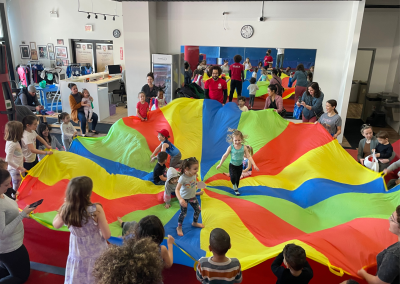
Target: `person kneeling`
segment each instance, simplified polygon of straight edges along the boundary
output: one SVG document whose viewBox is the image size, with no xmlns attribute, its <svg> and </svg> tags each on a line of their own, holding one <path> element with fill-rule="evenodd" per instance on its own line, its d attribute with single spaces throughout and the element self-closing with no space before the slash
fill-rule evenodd
<svg viewBox="0 0 400 284">
<path fill-rule="evenodd" d="M 166 168 L 165 164 L 167 160 L 168 156 L 169 155 L 165 152 L 159 152 L 157 156 L 158 162 L 155 167 L 153 171 L 154 184 L 159 185 L 165 185 L 165 183 L 167 180 L 167 178 L 165 176 Z"/>
</svg>

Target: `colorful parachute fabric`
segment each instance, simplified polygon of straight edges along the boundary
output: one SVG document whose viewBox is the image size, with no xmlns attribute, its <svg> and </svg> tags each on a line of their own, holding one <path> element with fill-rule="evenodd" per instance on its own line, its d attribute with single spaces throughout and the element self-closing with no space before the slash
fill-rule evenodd
<svg viewBox="0 0 400 284">
<path fill-rule="evenodd" d="M 335 273 L 347 273 L 355 275 L 358 269 L 375 263 L 375 256 L 384 248 L 397 241 L 395 236 L 388 231 L 388 218 L 400 202 L 399 187 L 387 192 L 381 175 L 361 166 L 329 135 L 321 125 L 290 123 L 271 110 L 241 112 L 235 104 L 229 103 L 224 106 L 213 100 L 176 99 L 165 107 L 150 113 L 148 122 L 142 122 L 135 117 L 127 117 L 116 122 L 104 138 L 75 138 L 70 153 L 59 152 L 47 157 L 31 170 L 21 186 L 19 204 L 21 208 L 44 197 L 44 203 L 36 209 L 32 218 L 52 229 L 52 221 L 63 201 L 66 187 L 71 178 L 84 175 L 91 177 L 94 182 L 92 200 L 103 205 L 113 237 L 121 236 L 121 229 L 117 220 L 118 215 L 125 221 L 139 221 L 142 217 L 152 214 L 158 216 L 165 226 L 166 233 L 175 237 L 177 246 L 193 259 L 211 255 L 208 249 L 210 231 L 217 227 L 225 229 L 231 236 L 232 247 L 227 256 L 239 258 L 243 269 L 248 269 L 278 254 L 287 243 L 296 243 L 305 248 L 308 257 L 328 266 Z M 156 186 L 150 181 L 155 163 L 150 163 L 150 155 L 159 144 L 156 131 L 165 128 L 170 132 L 170 140 L 181 150 L 183 158 L 195 157 L 200 161 L 199 177 L 208 184 L 204 194 L 199 199 L 202 209 L 200 221 L 205 225 L 204 229 L 191 227 L 193 210 L 190 206 L 183 225 L 184 237 L 178 237 L 176 233 L 177 220 L 180 210 L 178 201 L 173 199 L 171 208 L 165 209 L 162 202 L 163 186 Z M 246 143 L 254 148 L 254 159 L 261 170 L 240 181 L 241 196 L 235 196 L 228 178 L 221 173 L 228 172 L 229 158 L 218 172 L 215 167 L 228 146 L 226 138 L 228 128 L 237 128 L 248 136 Z M 190 266 L 194 263 L 188 258 L 180 262 Z"/>
</svg>

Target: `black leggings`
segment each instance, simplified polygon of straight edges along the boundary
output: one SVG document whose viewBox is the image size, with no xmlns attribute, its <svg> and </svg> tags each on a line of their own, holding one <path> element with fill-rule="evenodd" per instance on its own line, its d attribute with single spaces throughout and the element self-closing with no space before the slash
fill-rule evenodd
<svg viewBox="0 0 400 284">
<path fill-rule="evenodd" d="M 249 94 L 250 98 L 249 104 L 252 108 L 254 104 L 255 95 L 250 95 Z"/>
<path fill-rule="evenodd" d="M 38 163 L 38 159 L 36 154 L 36 156 L 35 161 L 30 163 L 26 162 L 23 163 L 25 169 L 29 171 L 30 170 Z"/>
<path fill-rule="evenodd" d="M 9 253 L 0 254 L 0 283 L 15 284 L 25 283 L 28 279 L 30 274 L 30 264 L 29 255 L 24 245 L 14 251 Z"/>
<path fill-rule="evenodd" d="M 240 98 L 242 91 L 242 81 L 235 80 L 231 80 L 230 91 L 229 98 L 229 102 L 232 102 L 233 96 L 236 87 L 236 89 L 238 98 L 239 96 Z"/>
<path fill-rule="evenodd" d="M 236 166 L 230 163 L 229 165 L 229 169 L 230 179 L 232 184 L 237 186 L 238 188 L 239 186 L 239 184 L 240 178 L 242 174 L 243 167 L 242 165 L 238 166 Z"/>
</svg>

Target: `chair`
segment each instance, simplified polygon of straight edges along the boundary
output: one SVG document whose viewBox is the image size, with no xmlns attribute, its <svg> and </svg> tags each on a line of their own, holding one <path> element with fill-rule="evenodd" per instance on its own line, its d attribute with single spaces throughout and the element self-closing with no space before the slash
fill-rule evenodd
<svg viewBox="0 0 400 284">
<path fill-rule="evenodd" d="M 127 96 L 125 87 L 125 83 L 121 80 L 120 84 L 120 88 L 117 90 L 113 90 L 113 94 L 118 94 L 120 98 L 120 101 L 116 102 L 116 106 L 119 106 L 122 102 L 122 104 L 126 105 L 126 101 L 125 103 L 123 99 L 124 97 L 126 98 Z"/>
</svg>

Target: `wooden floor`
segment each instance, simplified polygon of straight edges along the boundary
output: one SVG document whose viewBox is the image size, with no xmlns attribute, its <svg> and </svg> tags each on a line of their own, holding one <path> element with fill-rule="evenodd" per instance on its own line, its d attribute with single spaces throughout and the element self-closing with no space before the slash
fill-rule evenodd
<svg viewBox="0 0 400 284">
<path fill-rule="evenodd" d="M 347 118 L 361 119 L 362 112 L 363 104 L 353 103 L 349 103 L 347 114 Z"/>
<path fill-rule="evenodd" d="M 124 105 L 120 105 L 122 106 L 116 107 L 116 114 L 105 119 L 100 121 L 100 123 L 111 124 L 115 123 L 115 122 L 124 117 L 127 117 L 128 115 L 128 110 Z"/>
</svg>

